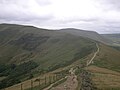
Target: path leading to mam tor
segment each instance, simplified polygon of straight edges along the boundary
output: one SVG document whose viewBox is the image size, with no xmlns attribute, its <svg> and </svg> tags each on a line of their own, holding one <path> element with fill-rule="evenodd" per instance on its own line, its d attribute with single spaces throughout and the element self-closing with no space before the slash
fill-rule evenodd
<svg viewBox="0 0 120 90">
<path fill-rule="evenodd" d="M 51 90 L 76 90 L 76 89 L 78 85 L 77 76 L 75 74 L 75 69 L 71 68 L 69 71 L 70 73 L 71 74 L 67 76 L 67 80 L 63 83 L 57 86 L 50 89 Z"/>
<path fill-rule="evenodd" d="M 97 54 L 98 52 L 99 54 L 99 47 L 97 43 L 96 44 L 97 50 L 94 54 L 92 58 L 87 62 L 87 66 L 89 66 L 93 61 Z"/>
<path fill-rule="evenodd" d="M 76 89 L 78 85 L 77 76 L 75 74 L 75 69 L 71 68 L 69 71 L 70 73 L 71 74 L 64 78 L 68 78 L 67 79 L 64 83 L 57 85 L 59 86 L 53 87 L 52 86 L 54 85 L 52 84 L 48 87 L 43 90 L 76 90 Z M 99 47 L 98 44 L 96 44 L 97 50 L 94 54 L 92 58 L 87 62 L 87 66 L 89 66 L 93 61 L 99 51 Z M 51 89 L 48 88 L 52 87 Z"/>
</svg>

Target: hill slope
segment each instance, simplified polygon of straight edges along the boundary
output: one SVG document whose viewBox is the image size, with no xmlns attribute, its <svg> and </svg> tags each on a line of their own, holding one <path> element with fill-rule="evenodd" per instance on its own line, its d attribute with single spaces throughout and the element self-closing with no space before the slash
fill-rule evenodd
<svg viewBox="0 0 120 90">
<path fill-rule="evenodd" d="M 81 37 L 69 34 L 61 32 L 48 30 L 43 29 L 39 29 L 31 26 L 10 25 L 6 24 L 2 24 L 1 26 L 0 24 L 0 50 L 1 48 L 0 55 L 1 55 L 0 58 L 1 58 L 0 62 L 3 63 L 13 63 L 18 64 L 25 61 L 23 60 L 27 58 L 28 58 L 39 62 L 40 64 L 40 61 L 45 62 L 45 60 L 48 61 L 52 58 L 61 60 L 60 57 L 63 59 L 62 55 L 63 56 L 64 56 L 69 59 L 65 59 L 66 60 L 74 59 L 73 58 L 75 53 L 77 53 L 81 50 L 84 50 L 81 48 L 87 48 L 85 47 L 91 46 L 91 48 L 90 50 L 94 49 L 92 46 L 96 45 L 95 44 L 93 40 L 88 39 Z M 71 59 L 70 57 L 68 58 L 66 54 L 71 55 Z M 56 56 L 55 54 L 56 51 Z M 88 47 L 87 49 L 89 49 Z"/>
<path fill-rule="evenodd" d="M 85 57 L 91 53 L 96 50 L 95 43 L 95 41 L 90 39 L 74 35 L 63 32 L 49 30 L 36 28 L 31 26 L 14 25 L 6 24 L 1 24 L 0 27 L 0 76 L 2 76 L 7 77 L 1 81 L 0 84 L 1 87 L 0 88 L 9 86 L 19 82 L 23 80 L 23 78 L 26 78 L 27 79 L 31 77 L 31 74 L 48 72 L 49 71 L 54 70 L 60 67 L 63 67 L 72 63 L 75 61 Z"/>
<path fill-rule="evenodd" d="M 62 67 L 64 67 L 71 64 L 76 61 L 80 63 L 83 62 L 84 58 L 88 57 L 86 56 L 90 56 L 97 50 L 96 43 L 99 45 L 100 50 L 96 57 L 95 57 L 93 65 L 100 67 L 109 69 L 114 70 L 120 72 L 120 66 L 119 68 L 120 59 L 119 61 L 120 55 L 120 51 L 116 50 L 113 48 L 105 44 L 109 44 L 113 43 L 107 39 L 106 39 L 95 32 L 85 31 L 74 29 L 64 29 L 57 31 L 38 28 L 32 26 L 28 26 L 9 24 L 0 24 L 0 79 L 0 88 L 4 88 L 31 78 L 37 73 L 38 74 L 42 74 L 56 69 Z M 101 43 L 106 43 L 104 44 L 103 44 Z"/>
<path fill-rule="evenodd" d="M 106 45 L 102 44 L 99 45 L 100 50 L 96 57 L 94 61 L 94 65 L 105 68 L 112 70 L 114 70 L 120 72 L 120 51 L 117 50 Z"/>
<path fill-rule="evenodd" d="M 67 29 L 62 29 L 59 31 L 69 33 L 73 35 L 81 36 L 87 38 L 94 39 L 92 40 L 98 41 L 102 43 L 107 44 L 109 45 L 113 43 L 111 40 L 102 36 L 96 32 L 92 31 L 87 31 L 78 29 L 70 28 L 65 28 Z"/>
<path fill-rule="evenodd" d="M 102 34 L 102 36 L 104 36 L 106 38 L 110 39 L 113 43 L 113 45 L 118 46 L 120 46 L 120 34 Z"/>
</svg>

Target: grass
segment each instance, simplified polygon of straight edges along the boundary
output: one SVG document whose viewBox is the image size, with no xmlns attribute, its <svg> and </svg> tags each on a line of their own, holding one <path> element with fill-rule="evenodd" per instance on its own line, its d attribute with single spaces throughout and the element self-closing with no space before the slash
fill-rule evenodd
<svg viewBox="0 0 120 90">
<path fill-rule="evenodd" d="M 32 88 L 32 90 L 39 90 L 37 89 L 41 90 L 50 85 L 51 84 L 48 84 L 44 85 L 46 84 L 41 84 L 41 86 L 36 86 Z M 31 87 L 30 89 L 24 89 L 27 90 L 31 90 Z"/>
<path fill-rule="evenodd" d="M 93 40 L 86 38 L 81 37 L 74 35 L 68 34 L 61 32 L 39 29 L 34 27 L 27 26 L 11 25 L 0 25 L 1 29 L 0 32 L 2 36 L 0 36 L 1 40 L 0 38 L 1 45 L 0 43 L 0 63 L 6 64 L 10 64 L 13 63 L 17 65 L 19 65 L 24 62 L 33 60 L 35 62 L 39 65 L 38 67 L 32 70 L 31 69 L 31 73 L 35 73 L 36 76 L 39 75 L 42 77 L 41 75 L 45 73 L 50 72 L 57 69 L 63 67 L 62 69 L 66 68 L 66 66 L 68 66 L 67 68 L 71 67 L 71 66 L 85 64 L 85 63 L 93 54 L 93 53 L 96 49 L 95 43 Z M 120 52 L 106 45 L 100 44 L 100 51 L 96 58 L 95 59 L 93 64 L 99 67 L 101 67 L 120 72 L 120 64 L 119 66 L 120 60 Z M 38 39 L 34 41 L 32 40 L 39 37 L 50 37 L 39 45 L 38 44 L 38 42 L 42 42 L 38 40 Z M 26 81 L 22 83 L 25 83 L 25 88 L 29 88 L 30 80 L 26 80 Z M 29 48 L 30 48 L 34 47 L 34 43 L 37 44 L 34 49 L 25 49 L 30 42 L 31 47 L 30 45 Z M 19 42 L 19 40 L 22 40 L 22 44 L 18 45 L 14 43 L 11 44 L 11 42 L 15 42 L 15 41 Z M 16 84 L 15 89 L 11 89 L 11 90 L 15 90 L 20 86 Z M 27 37 L 28 34 L 32 35 L 32 38 L 31 36 Z M 23 42 L 25 41 L 23 39 L 27 40 L 27 42 Z M 23 46 L 27 46 L 25 47 L 23 49 Z M 101 74 L 105 74 L 105 72 Z M 23 81 L 26 79 L 22 79 Z M 102 72 L 104 71 L 103 69 Z M 24 39 L 23 37 L 24 35 Z"/>
<path fill-rule="evenodd" d="M 0 39 L 4 38 L 1 44 L 0 45 L 0 63 L 8 65 L 9 64 L 21 65 L 22 63 L 30 61 L 33 61 L 38 64 L 38 67 L 31 70 L 31 74 L 32 73 L 36 75 L 41 73 L 42 74 L 47 73 L 45 72 L 50 72 L 59 68 L 67 66 L 75 62 L 76 61 L 81 59 L 87 56 L 95 50 L 95 43 L 93 40 L 86 38 L 65 33 L 61 32 L 39 29 L 34 27 L 27 26 L 11 25 L 0 25 L 1 28 L 0 33 L 3 36 L 0 36 Z M 20 79 L 23 81 L 26 77 Z M 16 72 L 13 73 L 17 73 L 17 70 Z M 24 71 L 24 68 L 23 69 Z"/>
<path fill-rule="evenodd" d="M 34 75 L 30 74 L 31 70 L 37 67 L 38 66 L 37 63 L 36 63 L 32 61 L 28 61 L 30 62 L 26 62 L 22 64 L 18 65 L 13 64 L 9 65 L 2 66 L 3 68 L 2 72 L 0 74 L 2 76 L 6 76 L 6 78 L 1 81 L 0 84 L 0 88 L 3 88 L 8 87 L 21 82 L 21 78 L 23 78 L 27 75 L 25 74 L 29 74 L 28 77 L 28 79 L 32 78 L 33 76 Z"/>
<path fill-rule="evenodd" d="M 38 82 L 34 82 L 35 80 L 40 78 L 41 80 L 41 88 L 44 88 L 42 87 L 47 85 L 48 84 L 44 85 L 44 81 L 45 77 L 53 76 L 55 74 L 46 73 L 48 74 L 41 75 L 38 77 L 33 78 L 22 82 L 22 83 L 17 84 L 7 88 L 5 89 L 10 90 L 21 90 L 21 84 L 23 84 L 23 89 L 27 89 L 31 88 L 31 79 L 33 82 L 33 87 L 39 88 L 38 87 L 39 83 Z M 47 80 L 48 82 L 48 79 Z"/>
<path fill-rule="evenodd" d="M 67 78 L 63 78 L 63 79 L 53 85 L 53 87 L 55 87 L 63 83 L 67 80 Z"/>
<path fill-rule="evenodd" d="M 113 48 L 120 51 L 120 46 L 110 46 Z"/>
<path fill-rule="evenodd" d="M 1 48 L 0 54 L 3 56 L 0 56 L 0 63 L 13 63 L 18 64 L 23 62 L 27 60 L 33 60 L 38 63 L 42 65 L 39 66 L 39 70 L 41 67 L 47 69 L 52 66 L 57 64 L 61 65 L 59 67 L 64 65 L 77 59 L 79 59 L 87 55 L 93 51 L 94 49 L 94 41 L 91 40 L 86 38 L 81 37 L 68 34 L 60 32 L 44 30 L 32 27 L 23 26 L 15 25 L 1 25 L 1 27 L 5 26 L 7 28 L 2 30 L 4 31 L 4 32 L 7 37 L 6 37 L 3 35 L 2 37 L 9 39 L 2 44 L 4 45 L 0 45 L 0 50 Z M 40 37 L 49 37 L 47 40 L 47 41 L 42 42 L 38 40 L 40 39 L 35 40 L 33 40 Z M 24 53 L 27 57 L 29 55 L 26 55 L 30 53 L 32 52 L 34 56 L 33 57 L 29 56 L 27 59 L 22 56 Z M 31 47 L 29 48 L 35 47 L 34 50 L 28 49 L 27 50 L 24 48 L 28 48 L 28 46 Z M 38 43 L 36 47 L 33 45 L 40 42 L 41 42 L 41 43 L 39 46 Z M 11 39 L 8 34 L 12 34 L 12 39 Z M 14 42 L 21 43 L 18 45 Z M 24 42 L 24 40 L 27 40 L 27 42 Z M 88 53 L 87 51 L 89 50 L 90 52 Z M 20 34 L 21 35 L 16 35 L 16 34 Z M 83 50 L 86 48 L 86 51 Z M 13 34 L 15 31 L 15 35 Z M 12 32 L 12 33 L 9 32 L 13 31 Z M 84 53 L 84 54 L 82 53 L 83 51 Z M 89 48 L 86 47 L 91 47 Z M 37 35 L 36 33 L 37 31 Z"/>
<path fill-rule="evenodd" d="M 1 81 L 7 77 L 4 76 L 2 77 L 0 77 L 0 81 Z"/>
<path fill-rule="evenodd" d="M 94 65 L 105 68 L 116 71 L 120 72 L 120 59 L 119 61 L 120 57 L 120 51 L 117 50 L 108 46 L 101 44 L 100 45 L 100 52 L 99 52 L 94 60 L 94 64 L 92 65 Z"/>
<path fill-rule="evenodd" d="M 77 69 L 76 72 L 78 82 L 78 86 L 77 86 L 76 90 L 80 90 L 81 86 L 81 76 L 80 78 L 81 69 Z"/>
<path fill-rule="evenodd" d="M 48 81 L 46 82 L 49 82 L 49 79 L 48 80 L 49 77 L 50 76 L 54 76 L 56 74 L 61 74 L 62 72 L 63 76 L 65 74 L 66 75 L 67 74 L 69 69 L 67 67 L 66 69 L 62 70 L 64 69 L 59 70 L 61 69 L 54 70 L 56 71 L 51 72 L 41 75 L 40 75 L 37 77 L 31 78 L 33 79 L 26 80 L 18 84 L 14 85 L 5 89 L 10 90 L 21 90 L 21 85 L 20 87 L 21 83 L 23 84 L 23 89 L 25 89 L 30 90 L 31 84 L 31 80 L 34 81 L 37 79 L 41 79 L 41 83 L 40 87 L 39 87 L 39 83 L 38 82 L 34 82 L 33 86 L 34 88 L 33 89 L 35 90 L 39 88 L 40 88 L 44 88 L 50 85 L 50 83 L 48 83 L 45 85 L 44 82 L 44 78 L 47 77 L 48 77 L 46 80 Z M 52 83 L 56 82 L 52 80 Z M 60 79 L 60 78 L 59 77 L 59 79 Z M 58 79 L 57 78 L 57 80 L 58 80 Z"/>
<path fill-rule="evenodd" d="M 68 73 L 68 70 L 64 70 L 60 72 L 56 72 L 55 75 L 57 76 L 56 79 L 54 77 L 54 81 L 52 77 L 50 81 L 49 77 L 48 79 L 45 80 L 47 80 L 45 85 L 45 82 L 41 84 L 39 85 L 41 86 L 37 85 L 32 88 L 32 90 L 34 90 L 41 89 L 41 90 L 47 87 L 52 84 L 54 85 L 51 87 L 54 87 L 60 84 L 61 83 L 62 83 L 67 80 L 65 79 L 67 78 L 63 78 L 66 76 L 64 75 Z M 31 88 L 27 88 L 29 89 L 25 89 L 27 90 L 31 90 Z M 60 75 L 60 76 L 59 77 L 59 75 Z"/>
<path fill-rule="evenodd" d="M 113 42 L 113 44 L 111 45 L 116 46 L 120 46 L 120 34 L 119 33 L 117 34 L 103 34 L 103 36 L 107 38 Z"/>
<path fill-rule="evenodd" d="M 120 88 L 120 73 L 118 72 L 103 68 L 102 68 L 95 66 L 90 66 L 85 69 L 90 70 L 88 71 L 92 72 L 92 80 L 97 88 L 99 89 L 97 90 L 119 90 Z"/>
<path fill-rule="evenodd" d="M 32 88 L 32 90 L 38 90 L 38 89 L 41 90 L 47 87 L 51 84 L 49 83 L 45 85 L 44 83 L 39 86 L 36 86 Z M 66 78 L 59 81 L 60 81 L 54 84 L 53 84 L 53 87 L 54 87 L 66 81 Z M 31 88 L 30 89 L 25 89 L 25 90 L 31 90 Z M 53 83 L 54 83 L 54 82 Z"/>
</svg>

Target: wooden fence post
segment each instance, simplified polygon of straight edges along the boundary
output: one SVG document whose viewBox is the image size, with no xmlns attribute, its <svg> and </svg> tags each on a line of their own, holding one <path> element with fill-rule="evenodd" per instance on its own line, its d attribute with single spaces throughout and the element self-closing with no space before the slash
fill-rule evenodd
<svg viewBox="0 0 120 90">
<path fill-rule="evenodd" d="M 59 78 L 59 74 L 56 75 L 56 80 L 60 79 Z"/>
<path fill-rule="evenodd" d="M 51 85 L 51 76 L 49 74 L 49 82 Z"/>
<path fill-rule="evenodd" d="M 53 76 L 51 76 L 51 84 L 53 81 Z"/>
<path fill-rule="evenodd" d="M 56 81 L 58 78 L 58 74 L 56 74 Z"/>
<path fill-rule="evenodd" d="M 39 77 L 39 87 L 40 89 L 41 80 Z"/>
<path fill-rule="evenodd" d="M 55 75 L 53 75 L 53 82 L 55 82 Z"/>
<path fill-rule="evenodd" d="M 56 73 L 54 76 L 54 80 L 56 81 Z"/>
<path fill-rule="evenodd" d="M 33 90 L 33 81 L 31 79 L 31 90 Z"/>
<path fill-rule="evenodd" d="M 38 89 L 41 90 L 40 88 L 41 82 L 40 80 L 42 79 L 38 78 L 35 80 L 34 79 L 33 85 L 34 83 L 35 82 L 37 82 L 38 86 Z M 34 87 L 35 86 L 33 86 L 33 87 Z"/>
<path fill-rule="evenodd" d="M 45 86 L 47 84 L 46 77 L 45 75 Z"/>
<path fill-rule="evenodd" d="M 21 90 L 23 90 L 23 84 L 21 82 Z"/>
</svg>

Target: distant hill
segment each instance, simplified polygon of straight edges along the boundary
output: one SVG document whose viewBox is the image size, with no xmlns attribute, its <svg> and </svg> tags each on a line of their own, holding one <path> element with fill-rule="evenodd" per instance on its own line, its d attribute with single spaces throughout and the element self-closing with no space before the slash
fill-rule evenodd
<svg viewBox="0 0 120 90">
<path fill-rule="evenodd" d="M 113 43 L 113 45 L 118 46 L 120 46 L 120 34 L 119 33 L 117 34 L 103 34 L 101 35 L 108 39 L 110 39 Z"/>
<path fill-rule="evenodd" d="M 59 31 L 69 33 L 73 35 L 81 36 L 87 38 L 94 39 L 92 40 L 98 41 L 105 44 L 111 45 L 113 42 L 109 39 L 102 36 L 96 32 L 92 31 L 80 30 L 81 29 L 68 28 L 64 28 L 66 29 L 62 29 Z"/>
<path fill-rule="evenodd" d="M 94 61 L 94 64 L 92 65 L 94 65 L 105 68 L 116 71 L 120 72 L 120 51 L 113 48 L 109 46 L 102 44 L 100 44 L 99 47 L 100 47 L 100 51 Z"/>
<path fill-rule="evenodd" d="M 0 63 L 13 63 L 18 64 L 25 61 L 32 60 L 33 60 L 42 64 L 50 61 L 50 63 L 52 63 L 51 60 L 55 60 L 54 65 L 57 60 L 57 64 L 59 60 L 59 62 L 73 60 L 74 56 L 76 53 L 80 53 L 80 50 L 82 50 L 82 48 L 86 48 L 87 46 L 91 46 L 90 52 L 94 50 L 93 46 L 95 45 L 95 41 L 94 41 L 91 39 L 82 37 L 75 35 L 70 34 L 62 32 L 50 30 L 44 29 L 40 29 L 35 27 L 29 26 L 16 25 L 6 24 L 1 24 L 0 27 L 0 60 L 1 58 Z M 70 57 L 67 56 L 70 55 Z M 83 57 L 82 55 L 81 57 Z"/>
</svg>

